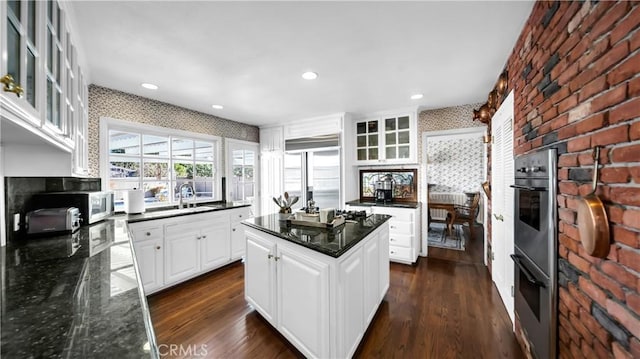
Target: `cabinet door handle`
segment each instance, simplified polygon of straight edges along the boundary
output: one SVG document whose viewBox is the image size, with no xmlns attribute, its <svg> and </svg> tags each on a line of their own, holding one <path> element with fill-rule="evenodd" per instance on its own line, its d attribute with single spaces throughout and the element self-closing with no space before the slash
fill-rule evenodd
<svg viewBox="0 0 640 359">
<path fill-rule="evenodd" d="M 396 252 L 392 250 L 390 252 L 391 254 L 395 254 Z"/>
<path fill-rule="evenodd" d="M 391 229 L 395 229 L 397 227 L 393 226 L 390 226 Z"/>
<path fill-rule="evenodd" d="M 274 255 L 270 254 L 268 254 L 268 259 L 270 259 L 274 257 Z"/>
<path fill-rule="evenodd" d="M 231 230 L 235 232 L 237 230 L 235 228 L 231 228 L 233 229 Z"/>
<path fill-rule="evenodd" d="M 201 239 L 201 236 L 199 236 L 195 237 L 199 240 Z"/>
<path fill-rule="evenodd" d="M 497 220 L 502 221 L 504 221 L 504 217 L 501 214 L 499 215 L 494 214 L 494 216 Z"/>
<path fill-rule="evenodd" d="M 275 259 L 275 261 L 277 261 L 281 258 L 277 256 L 273 259 Z"/>
<path fill-rule="evenodd" d="M 390 241 L 393 242 L 396 240 L 394 238 L 390 238 Z"/>
<path fill-rule="evenodd" d="M 208 236 L 204 235 L 200 237 L 203 239 L 206 239 L 207 237 Z"/>
<path fill-rule="evenodd" d="M 146 236 L 150 236 L 152 234 L 150 232 L 146 232 Z"/>
<path fill-rule="evenodd" d="M 242 218 L 242 215 L 239 215 L 239 218 Z"/>
<path fill-rule="evenodd" d="M 161 249 L 161 246 L 157 246 L 156 249 L 159 250 Z"/>
</svg>

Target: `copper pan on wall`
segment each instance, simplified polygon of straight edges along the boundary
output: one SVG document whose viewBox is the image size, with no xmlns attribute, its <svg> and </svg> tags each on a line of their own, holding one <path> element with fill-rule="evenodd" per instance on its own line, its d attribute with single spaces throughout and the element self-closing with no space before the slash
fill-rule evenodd
<svg viewBox="0 0 640 359">
<path fill-rule="evenodd" d="M 600 258 L 604 258 L 609 254 L 610 246 L 610 231 L 608 219 L 604 205 L 600 199 L 596 194 L 598 177 L 598 171 L 600 147 L 596 146 L 593 153 L 594 163 L 593 186 L 592 192 L 585 196 L 580 198 L 578 206 L 578 215 L 577 222 L 581 241 L 587 253 L 591 256 Z"/>
</svg>

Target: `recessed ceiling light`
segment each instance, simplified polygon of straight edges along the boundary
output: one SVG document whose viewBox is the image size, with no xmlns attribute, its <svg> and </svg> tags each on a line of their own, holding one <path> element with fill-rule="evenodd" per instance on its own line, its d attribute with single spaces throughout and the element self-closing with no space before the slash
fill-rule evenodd
<svg viewBox="0 0 640 359">
<path fill-rule="evenodd" d="M 415 94 L 410 97 L 412 98 L 410 99 L 415 100 L 423 98 L 423 94 Z"/>
<path fill-rule="evenodd" d="M 142 83 L 141 86 L 147 89 L 153 90 L 157 90 L 158 88 L 158 86 L 150 83 Z"/>
<path fill-rule="evenodd" d="M 215 104 L 211 106 L 212 108 L 220 110 L 224 108 L 222 105 L 219 105 Z"/>
<path fill-rule="evenodd" d="M 308 71 L 309 72 L 305 72 L 302 74 L 302 78 L 308 80 L 313 80 L 317 78 L 318 76 L 318 74 L 314 72 Z"/>
</svg>

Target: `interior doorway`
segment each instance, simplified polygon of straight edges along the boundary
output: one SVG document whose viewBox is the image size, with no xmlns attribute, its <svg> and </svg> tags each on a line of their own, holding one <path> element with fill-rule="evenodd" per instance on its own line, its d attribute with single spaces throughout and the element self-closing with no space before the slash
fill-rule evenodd
<svg viewBox="0 0 640 359">
<path fill-rule="evenodd" d="M 421 198 L 423 205 L 423 227 L 422 254 L 434 258 L 473 263 L 484 264 L 484 204 L 485 200 L 481 185 L 486 179 L 486 145 L 483 141 L 486 131 L 486 126 L 439 131 L 423 132 L 422 164 L 423 176 Z M 443 225 L 447 226 L 454 212 L 459 219 L 462 212 L 469 214 L 469 206 L 474 208 L 473 235 L 472 239 L 468 222 L 456 221 L 450 231 L 441 235 L 437 232 Z M 438 238 L 443 238 L 445 243 L 441 247 L 434 241 Z M 474 197 L 477 204 L 474 207 Z"/>
</svg>

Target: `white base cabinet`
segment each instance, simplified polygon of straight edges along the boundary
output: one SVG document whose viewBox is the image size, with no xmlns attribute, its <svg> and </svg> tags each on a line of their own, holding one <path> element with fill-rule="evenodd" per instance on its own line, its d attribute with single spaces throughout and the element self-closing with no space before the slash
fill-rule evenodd
<svg viewBox="0 0 640 359">
<path fill-rule="evenodd" d="M 132 236 L 134 250 L 144 290 L 146 295 L 182 282 L 211 270 L 225 265 L 242 257 L 245 250 L 243 229 L 239 222 L 252 216 L 250 207 L 239 208 L 138 222 L 129 224 L 129 229 Z"/>
<path fill-rule="evenodd" d="M 421 225 L 420 209 L 388 207 L 384 206 L 360 206 L 346 205 L 347 210 L 364 211 L 368 213 L 392 215 L 392 217 L 389 221 L 389 259 L 392 261 L 405 264 L 412 264 L 416 262 L 420 251 Z"/>
<path fill-rule="evenodd" d="M 251 209 L 251 207 L 242 207 L 240 208 L 228 210 L 231 223 L 231 259 L 234 260 L 242 258 L 245 254 L 245 248 L 246 244 L 244 234 L 244 226 L 240 223 L 244 220 L 253 216 Z"/>
<path fill-rule="evenodd" d="M 363 337 L 389 286 L 388 238 L 388 224 L 385 223 L 337 259 L 247 226 L 245 233 L 247 249 L 245 263 L 245 298 L 262 316 L 308 358 L 345 358 L 353 355 Z"/>
</svg>

